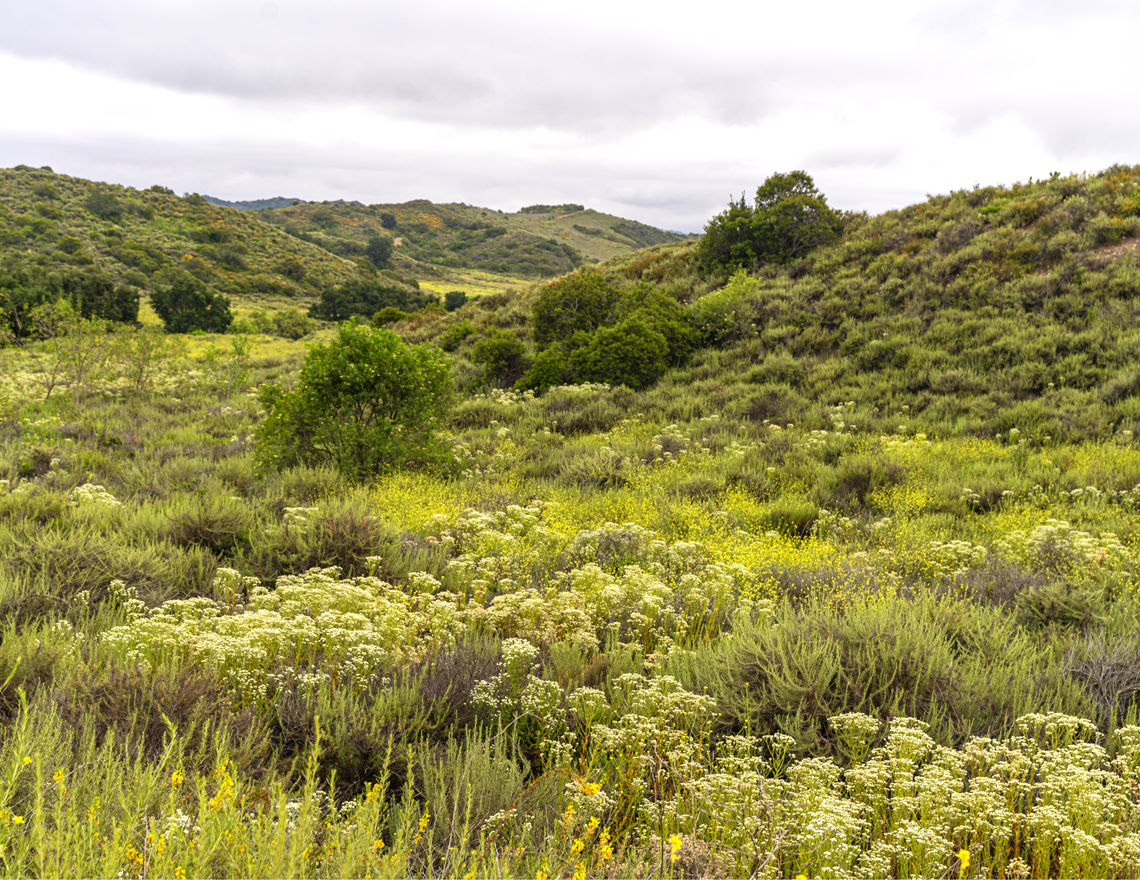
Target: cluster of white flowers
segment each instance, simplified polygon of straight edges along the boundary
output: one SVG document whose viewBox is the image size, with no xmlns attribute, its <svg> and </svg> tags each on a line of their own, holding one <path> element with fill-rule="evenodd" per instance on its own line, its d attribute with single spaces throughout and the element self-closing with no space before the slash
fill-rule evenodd
<svg viewBox="0 0 1140 880">
<path fill-rule="evenodd" d="M 1004 556 L 1013 561 L 1036 566 L 1043 564 L 1058 566 L 1077 573 L 1090 573 L 1115 567 L 1129 561 L 1131 556 L 1114 532 L 1103 532 L 1098 538 L 1087 532 L 1078 530 L 1066 521 L 1052 519 L 1030 531 L 1017 530 L 997 542 L 996 548 Z"/>
<path fill-rule="evenodd" d="M 269 674 L 278 668 L 309 668 L 337 683 L 360 683 L 378 669 L 413 661 L 438 648 L 453 646 L 465 627 L 458 617 L 454 595 L 410 594 L 372 577 L 343 580 L 338 568 L 312 569 L 303 575 L 280 577 L 273 592 L 228 569 L 221 570 L 214 587 L 222 602 L 204 598 L 170 601 L 104 634 L 102 642 L 134 662 L 154 667 L 168 660 L 197 660 L 216 666 L 228 679 L 238 702 L 255 702 L 264 697 Z M 235 580 L 249 591 L 248 605 L 234 604 Z"/>
<path fill-rule="evenodd" d="M 956 578 L 966 573 L 972 568 L 980 567 L 984 563 L 988 553 L 984 546 L 963 540 L 956 540 L 946 542 L 930 541 L 929 567 L 932 577 Z"/>
<path fill-rule="evenodd" d="M 77 507 L 89 504 L 110 507 L 120 507 L 121 503 L 103 486 L 89 483 L 74 488 L 67 496 L 68 503 Z"/>
</svg>

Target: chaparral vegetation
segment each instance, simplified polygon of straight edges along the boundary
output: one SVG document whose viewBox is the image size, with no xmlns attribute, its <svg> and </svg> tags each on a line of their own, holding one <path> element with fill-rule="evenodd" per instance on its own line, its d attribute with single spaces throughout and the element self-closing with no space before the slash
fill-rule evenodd
<svg viewBox="0 0 1140 880">
<path fill-rule="evenodd" d="M 80 206 L 108 249 L 155 265 L 136 286 L 71 260 L 89 246 L 58 240 L 58 267 L 15 252 L 0 269 L 5 348 L 0 351 L 0 874 L 6 876 L 229 877 L 1135 877 L 1140 868 L 1140 165 L 1100 173 L 959 191 L 875 217 L 833 211 L 805 172 L 776 175 L 711 221 L 701 242 L 665 241 L 509 294 L 447 296 L 445 307 L 388 268 L 391 249 L 369 246 L 375 274 L 347 275 L 312 242 L 264 277 L 290 288 L 292 304 L 241 298 L 254 276 L 183 267 L 114 233 L 174 196 L 93 189 Z M 0 234 L 24 246 L 69 191 L 39 175 L 39 213 L 0 212 Z M 214 260 L 228 259 L 225 210 L 187 200 L 183 211 Z M 407 228 L 406 214 L 383 211 L 369 237 Z M 582 206 L 534 206 L 535 216 L 570 216 Z M 318 215 L 280 208 L 281 223 Z"/>
</svg>

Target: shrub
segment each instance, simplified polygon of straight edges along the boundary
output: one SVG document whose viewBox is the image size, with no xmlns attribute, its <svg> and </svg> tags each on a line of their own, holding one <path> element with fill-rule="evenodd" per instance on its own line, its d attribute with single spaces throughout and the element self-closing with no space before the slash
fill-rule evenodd
<svg viewBox="0 0 1140 880">
<path fill-rule="evenodd" d="M 614 327 L 599 329 L 585 348 L 580 349 L 572 355 L 578 378 L 588 381 L 625 385 L 636 390 L 644 388 L 656 381 L 668 367 L 668 341 L 638 314 Z"/>
<path fill-rule="evenodd" d="M 581 271 L 548 284 L 541 292 L 533 307 L 534 317 L 534 338 L 537 345 L 542 346 L 569 339 L 578 331 L 592 332 L 605 325 L 613 322 L 613 311 L 620 298 L 619 292 L 608 284 L 604 275 L 597 271 Z"/>
<path fill-rule="evenodd" d="M 492 336 L 482 339 L 475 345 L 471 355 L 472 362 L 484 367 L 484 377 L 486 381 L 496 384 L 506 384 L 518 379 L 523 371 L 523 359 L 526 350 L 524 344 L 515 334 L 508 330 L 498 330 Z"/>
<path fill-rule="evenodd" d="M 318 323 L 296 308 L 279 311 L 272 316 L 272 324 L 275 334 L 284 338 L 295 340 L 300 339 L 317 329 Z"/>
<path fill-rule="evenodd" d="M 466 292 L 462 291 L 450 291 L 445 294 L 444 301 L 444 306 L 448 312 L 456 311 L 468 302 L 468 296 Z"/>
<path fill-rule="evenodd" d="M 827 206 L 825 197 L 819 192 L 810 176 L 801 170 L 788 173 L 771 175 L 757 190 L 753 208 L 747 205 L 742 194 L 739 202 L 730 201 L 729 208 L 708 223 L 698 248 L 698 257 L 706 273 L 733 271 L 762 263 L 789 263 L 817 247 L 835 240 L 843 228 L 840 215 Z"/>
<path fill-rule="evenodd" d="M 382 269 L 387 267 L 391 259 L 393 248 L 392 240 L 388 236 L 374 235 L 368 241 L 365 247 L 365 254 L 377 269 Z"/>
<path fill-rule="evenodd" d="M 123 206 L 117 197 L 109 191 L 101 189 L 97 189 L 92 191 L 84 202 L 84 207 L 93 214 L 103 220 L 117 220 L 123 212 Z"/>
<path fill-rule="evenodd" d="M 216 292 L 211 292 L 204 283 L 187 274 L 179 274 L 168 288 L 157 288 L 150 298 L 152 306 L 163 322 L 167 331 L 173 333 L 186 333 L 195 330 L 220 333 L 226 333 L 233 321 L 228 297 Z"/>
<path fill-rule="evenodd" d="M 355 279 L 335 288 L 322 290 L 320 301 L 310 309 L 311 316 L 325 320 L 340 321 L 355 317 L 369 317 L 387 306 L 409 312 L 416 311 L 431 302 L 433 298 L 406 284 L 387 273 L 383 273 L 379 280 Z"/>
<path fill-rule="evenodd" d="M 436 445 L 434 431 L 452 399 L 453 385 L 445 358 L 428 347 L 406 346 L 395 334 L 350 323 L 341 327 L 331 344 L 311 348 L 293 390 L 286 392 L 276 386 L 263 386 L 261 401 L 269 413 L 257 429 L 257 457 L 261 467 L 288 467 L 297 464 L 331 463 L 349 477 L 360 480 L 432 454 Z"/>
</svg>

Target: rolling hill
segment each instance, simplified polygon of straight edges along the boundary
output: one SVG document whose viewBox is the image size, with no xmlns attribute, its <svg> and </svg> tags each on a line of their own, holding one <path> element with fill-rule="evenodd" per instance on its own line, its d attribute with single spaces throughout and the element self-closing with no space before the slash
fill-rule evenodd
<svg viewBox="0 0 1140 880">
<path fill-rule="evenodd" d="M 368 206 L 346 201 L 311 203 L 282 197 L 234 203 L 195 194 L 180 197 L 161 185 L 142 190 L 54 173 L 50 168 L 0 168 L 0 260 L 52 270 L 79 271 L 95 268 L 116 282 L 149 291 L 185 270 L 225 294 L 256 299 L 313 297 L 352 278 L 374 274 L 375 268 L 364 256 L 364 247 L 372 236 L 387 235 L 394 245 L 391 267 L 404 276 L 425 279 L 428 290 L 462 289 L 472 293 L 500 290 L 558 274 L 653 243 L 682 240 L 683 236 L 576 206 L 564 211 L 526 210 L 511 214 L 459 204 L 439 205 L 424 201 Z"/>
</svg>

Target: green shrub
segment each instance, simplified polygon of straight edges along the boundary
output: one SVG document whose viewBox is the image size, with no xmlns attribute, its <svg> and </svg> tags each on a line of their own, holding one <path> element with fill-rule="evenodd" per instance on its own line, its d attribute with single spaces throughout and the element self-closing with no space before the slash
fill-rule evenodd
<svg viewBox="0 0 1140 880">
<path fill-rule="evenodd" d="M 397 466 L 431 458 L 436 447 L 435 430 L 451 401 L 453 386 L 447 362 L 433 350 L 423 346 L 406 346 L 395 334 L 350 323 L 341 327 L 332 343 L 312 347 L 291 392 L 275 386 L 263 386 L 261 400 L 269 414 L 257 429 L 257 457 L 261 467 L 280 468 L 303 464 L 332 464 L 352 479 L 364 479 Z"/>
<path fill-rule="evenodd" d="M 233 321 L 229 299 L 222 294 L 210 291 L 205 284 L 190 275 L 184 273 L 177 276 L 169 287 L 157 288 L 151 295 L 152 306 L 163 322 L 167 331 L 171 333 L 186 333 L 196 330 L 219 333 L 226 333 Z"/>
<path fill-rule="evenodd" d="M 450 312 L 455 311 L 463 307 L 468 301 L 468 296 L 466 292 L 462 291 L 449 291 L 445 294 L 444 301 L 446 311 Z"/>
<path fill-rule="evenodd" d="M 572 354 L 576 378 L 587 381 L 626 386 L 636 390 L 647 387 L 657 380 L 668 368 L 668 340 L 638 313 L 615 326 L 603 328 L 594 333 L 588 345 Z"/>
<path fill-rule="evenodd" d="M 526 351 L 524 343 L 510 330 L 498 330 L 489 337 L 483 338 L 476 343 L 471 354 L 471 361 L 484 368 L 484 380 L 490 384 L 501 385 L 511 384 L 520 377 L 523 371 L 523 361 Z"/>
<path fill-rule="evenodd" d="M 578 332 L 592 332 L 613 321 L 615 308 L 620 298 L 619 292 L 609 285 L 604 275 L 596 270 L 583 270 L 549 283 L 541 291 L 533 307 L 535 343 L 541 347 L 557 342 L 564 342 Z"/>
</svg>

